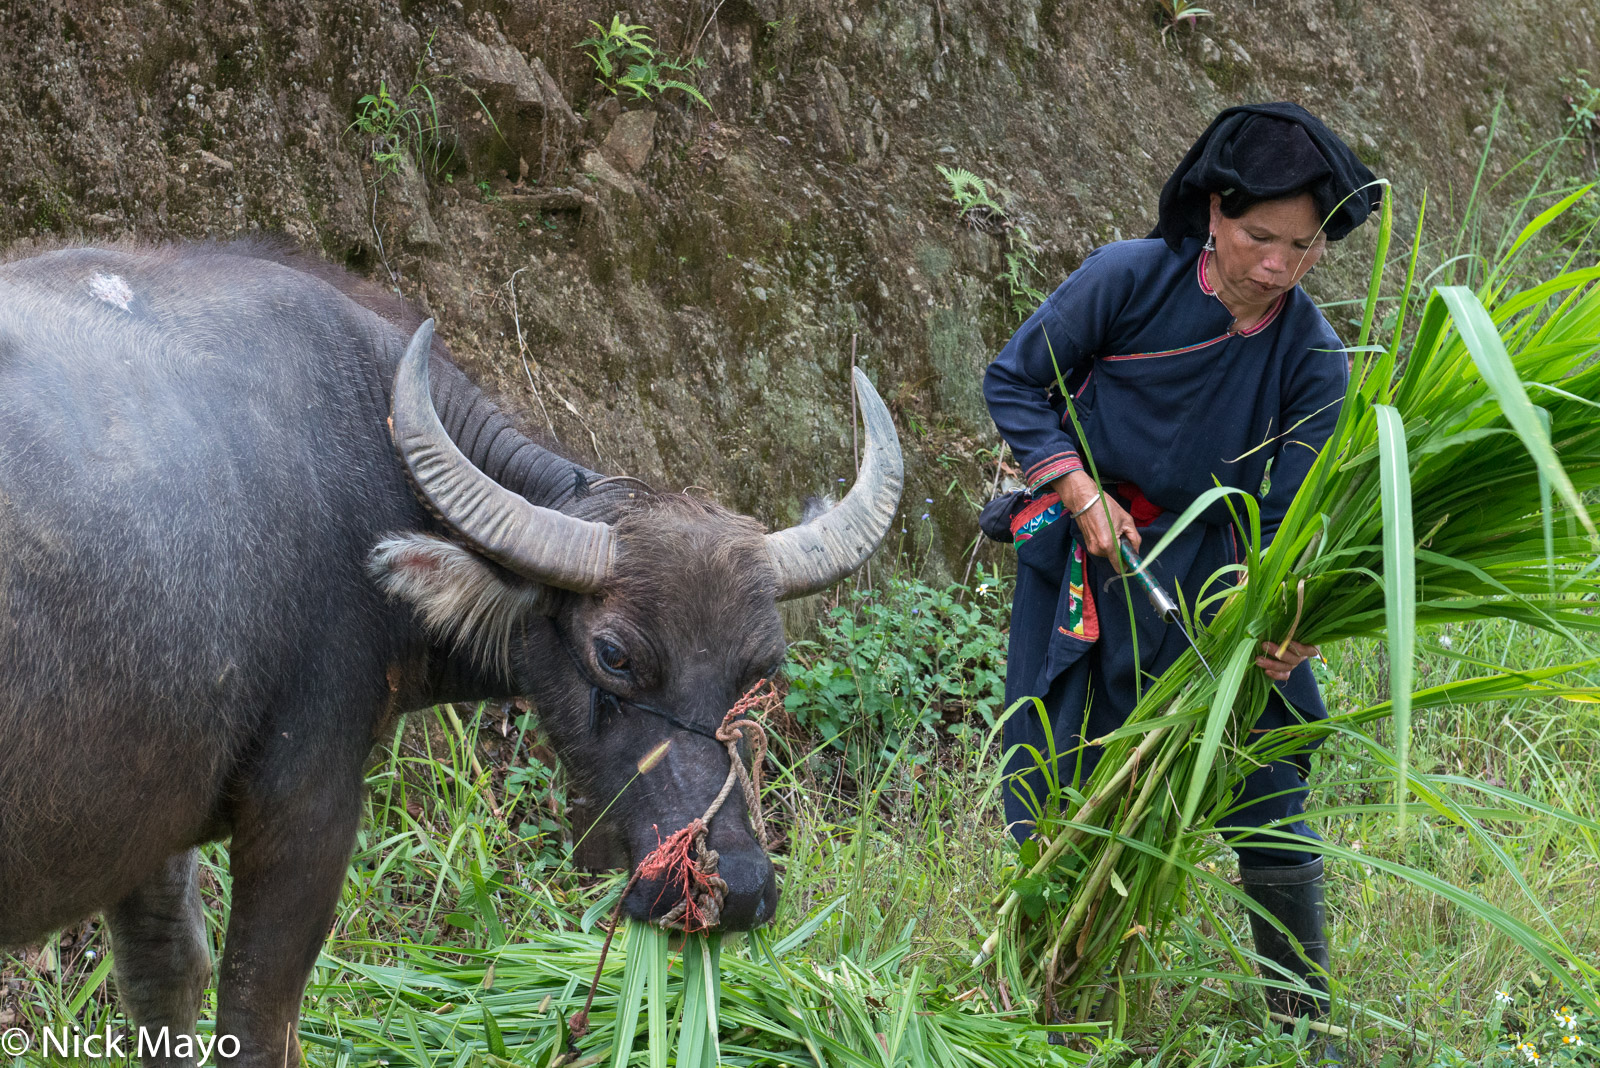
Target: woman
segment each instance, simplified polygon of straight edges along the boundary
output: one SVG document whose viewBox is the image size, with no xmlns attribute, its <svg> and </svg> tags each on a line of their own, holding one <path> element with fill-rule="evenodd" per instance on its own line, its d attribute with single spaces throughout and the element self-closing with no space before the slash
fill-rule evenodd
<svg viewBox="0 0 1600 1068">
<path fill-rule="evenodd" d="M 1028 489 L 1011 509 L 1010 526 L 1019 557 L 1007 674 L 1007 704 L 1026 696 L 1042 698 L 1049 724 L 1024 706 L 1007 722 L 1007 820 L 1018 839 L 1026 838 L 1046 794 L 1043 775 L 1021 745 L 1048 753 L 1047 728 L 1065 765 L 1086 777 L 1099 751 L 1086 743 L 1123 723 L 1144 684 L 1178 659 L 1188 642 L 1136 596 L 1131 618 L 1119 583 L 1119 541 L 1154 544 L 1197 497 L 1219 483 L 1257 494 L 1264 542 L 1269 542 L 1338 416 L 1349 367 L 1340 340 L 1298 284 L 1326 249 L 1361 223 L 1380 200 L 1372 173 L 1318 120 L 1294 103 L 1230 107 L 1216 118 L 1165 184 L 1152 237 L 1106 245 L 1093 253 L 1027 321 L 988 368 L 984 387 L 990 413 L 1024 469 Z M 1245 888 L 1305 949 L 1305 960 L 1270 922 L 1251 914 L 1259 955 L 1305 978 L 1319 996 L 1303 999 L 1281 990 L 1269 998 L 1278 1011 L 1317 1016 L 1325 1011 L 1327 952 L 1322 930 L 1322 857 L 1283 847 L 1282 837 L 1252 839 L 1248 829 L 1277 821 L 1311 842 L 1316 833 L 1297 819 L 1306 791 L 1304 758 L 1260 768 L 1246 779 L 1242 807 L 1228 820 Z M 1160 583 L 1192 605 L 1218 570 L 1243 560 L 1244 545 L 1225 503 L 1217 503 L 1173 542 L 1151 568 Z M 1291 641 L 1279 658 L 1265 641 L 1258 666 L 1280 684 L 1258 727 L 1327 716 L 1306 658 L 1317 651 Z M 1072 397 L 1070 413 L 1057 376 Z"/>
</svg>

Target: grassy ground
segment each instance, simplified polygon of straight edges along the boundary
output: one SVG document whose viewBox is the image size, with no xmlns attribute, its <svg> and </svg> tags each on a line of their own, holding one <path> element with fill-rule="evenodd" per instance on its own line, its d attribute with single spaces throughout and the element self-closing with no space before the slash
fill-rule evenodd
<svg viewBox="0 0 1600 1068">
<path fill-rule="evenodd" d="M 1331 933 L 1343 1022 L 1356 1021 L 1352 1062 L 1377 1065 L 1529 1063 L 1509 1036 L 1529 1035 L 1547 1062 L 1563 1060 L 1561 1037 L 1574 1032 L 1591 1042 L 1592 1021 L 1579 1017 L 1577 1033 L 1557 1026 L 1561 990 L 1501 938 L 1423 890 L 1348 860 L 1329 866 Z M 846 891 L 857 923 L 841 922 L 826 950 L 845 954 L 912 921 L 920 953 L 952 982 L 964 982 L 969 949 L 988 930 L 986 906 L 1003 880 L 1010 851 L 1002 834 L 994 787 L 998 749 L 975 731 L 945 743 L 937 760 L 892 769 L 872 811 L 822 789 L 803 790 L 807 815 L 791 855 L 786 901 L 801 914 L 831 892 Z M 1591 959 L 1600 954 L 1600 934 L 1593 908 L 1600 875 L 1600 842 L 1593 833 L 1549 819 L 1502 821 L 1495 834 L 1528 883 L 1528 894 L 1447 821 L 1414 810 L 1402 835 L 1392 805 L 1392 773 L 1352 740 L 1331 742 L 1318 757 L 1313 807 L 1344 812 L 1317 821 L 1324 836 L 1362 853 L 1421 866 L 1538 926 L 1547 918 Z M 1421 770 L 1462 775 L 1510 788 L 1556 808 L 1592 816 L 1600 774 L 1600 705 L 1556 700 L 1444 710 L 1418 717 L 1412 753 Z M 1191 957 L 1174 947 L 1174 976 L 1140 1019 L 1130 1019 L 1106 1045 L 1103 1064 L 1296 1064 L 1294 1050 L 1264 1035 L 1255 990 L 1244 982 L 1186 978 L 1184 973 L 1235 967 L 1201 948 Z M 1420 687 L 1480 673 L 1470 660 L 1528 668 L 1572 661 L 1586 654 L 1528 629 L 1497 622 L 1429 634 L 1418 669 Z M 1331 651 L 1321 678 L 1330 707 L 1348 709 L 1386 700 L 1387 667 L 1380 642 L 1353 642 Z M 1217 923 L 1197 921 L 1201 938 L 1249 944 L 1247 917 L 1215 896 L 1203 903 Z M 1232 855 L 1218 843 L 1213 863 L 1231 874 Z M 1374 733 L 1384 743 L 1385 722 Z"/>
<path fill-rule="evenodd" d="M 1011 863 L 996 804 L 999 747 L 988 724 L 1005 591 L 964 596 L 915 585 L 851 604 L 794 654 L 793 677 L 839 679 L 829 706 L 814 687 L 791 705 L 767 804 L 786 839 L 779 856 L 783 893 L 774 939 L 811 927 L 802 944 L 783 947 L 786 965 L 830 977 L 850 960 L 892 991 L 915 969 L 924 993 L 1002 1009 L 1027 996 L 967 967 Z M 306 1003 L 303 1026 L 310 1063 L 485 1064 L 484 1004 L 496 1004 L 508 1061 L 538 1065 L 554 1040 L 556 1020 L 580 1004 L 596 949 L 592 924 L 618 881 L 576 873 L 569 864 L 560 779 L 524 713 L 491 708 L 464 718 L 447 709 L 420 715 L 370 775 L 370 808 L 335 926 Z M 1562 987 L 1500 937 L 1429 894 L 1348 859 L 1330 862 L 1331 934 L 1341 1021 L 1354 1024 L 1351 1063 L 1391 1066 L 1534 1063 L 1512 1046 L 1524 1034 L 1546 1063 L 1587 1063 L 1593 1048 L 1561 1044 L 1569 1034 L 1600 1044 L 1600 1026 L 1576 1013 L 1572 1030 L 1558 1022 Z M 1600 877 L 1600 835 L 1554 819 L 1483 812 L 1529 890 L 1445 820 L 1415 811 L 1402 834 L 1390 803 L 1392 777 L 1354 740 L 1335 740 L 1319 756 L 1317 805 L 1337 812 L 1319 821 L 1323 835 L 1364 855 L 1415 863 L 1531 922 L 1558 926 L 1588 960 L 1600 955 L 1600 924 L 1594 909 Z M 1244 913 L 1218 897 L 1195 902 L 1194 926 L 1168 946 L 1172 975 L 1152 1000 L 1083 1045 L 1094 1065 L 1247 1065 L 1311 1063 L 1305 1051 L 1264 1024 L 1254 990 L 1219 946 L 1249 940 Z M 1555 808 L 1592 815 L 1600 779 L 1600 706 L 1558 700 L 1427 713 L 1416 722 L 1413 753 L 1419 767 L 1507 786 Z M 87 1033 L 117 1021 L 102 934 L 90 923 L 3 964 L 9 1022 L 30 1031 L 74 1021 Z M 1573 660 L 1582 652 L 1510 624 L 1492 623 L 1428 635 L 1418 685 L 1476 672 L 1471 660 L 1530 667 Z M 1323 683 L 1332 708 L 1382 701 L 1387 671 L 1376 643 L 1330 650 Z M 211 848 L 206 872 L 213 937 L 220 948 L 228 889 L 224 848 Z M 724 952 L 725 1001 L 767 950 L 737 937 Z M 940 643 L 953 612 L 964 613 L 965 643 Z M 839 711 L 855 706 L 861 715 L 834 741 Z M 921 664 L 921 676 L 884 658 L 889 648 Z M 729 1061 L 740 1042 L 732 1015 L 723 1023 Z M 1231 860 L 1219 844 L 1213 863 L 1231 872 Z"/>
</svg>

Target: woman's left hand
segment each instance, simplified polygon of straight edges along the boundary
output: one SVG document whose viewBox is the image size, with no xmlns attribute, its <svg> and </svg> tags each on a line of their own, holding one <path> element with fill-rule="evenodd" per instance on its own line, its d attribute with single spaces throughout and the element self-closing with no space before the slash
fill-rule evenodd
<svg viewBox="0 0 1600 1068">
<path fill-rule="evenodd" d="M 1281 656 L 1277 656 L 1278 644 L 1271 642 L 1262 642 L 1262 648 L 1265 655 L 1258 657 L 1254 663 L 1275 681 L 1286 681 L 1293 670 L 1310 657 L 1321 657 L 1319 647 L 1299 643 L 1290 640 Z"/>
</svg>

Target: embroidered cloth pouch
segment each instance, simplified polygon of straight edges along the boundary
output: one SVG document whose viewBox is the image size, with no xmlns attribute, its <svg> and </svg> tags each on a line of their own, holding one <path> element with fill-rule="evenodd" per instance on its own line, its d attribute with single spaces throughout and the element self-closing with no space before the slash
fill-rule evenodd
<svg viewBox="0 0 1600 1068">
<path fill-rule="evenodd" d="M 1057 493 L 1050 492 L 1030 501 L 1012 516 L 1010 522 L 1011 540 L 1016 547 L 1031 539 L 1063 515 L 1063 506 Z"/>
<path fill-rule="evenodd" d="M 1011 531 L 1011 518 L 1026 496 L 1023 491 L 1012 491 L 995 496 L 981 511 L 978 522 L 981 532 L 990 539 L 999 542 L 1010 542 L 1014 540 Z"/>
</svg>

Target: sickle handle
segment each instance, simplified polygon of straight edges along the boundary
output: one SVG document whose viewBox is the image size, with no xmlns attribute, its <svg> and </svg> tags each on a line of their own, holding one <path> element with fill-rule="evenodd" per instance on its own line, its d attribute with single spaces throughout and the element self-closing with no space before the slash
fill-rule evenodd
<svg viewBox="0 0 1600 1068">
<path fill-rule="evenodd" d="M 1163 621 L 1171 623 L 1182 618 L 1178 605 L 1143 566 L 1143 561 L 1124 538 L 1119 543 L 1122 558 L 1131 570 L 1134 577 L 1143 588 L 1152 607 Z"/>
</svg>

